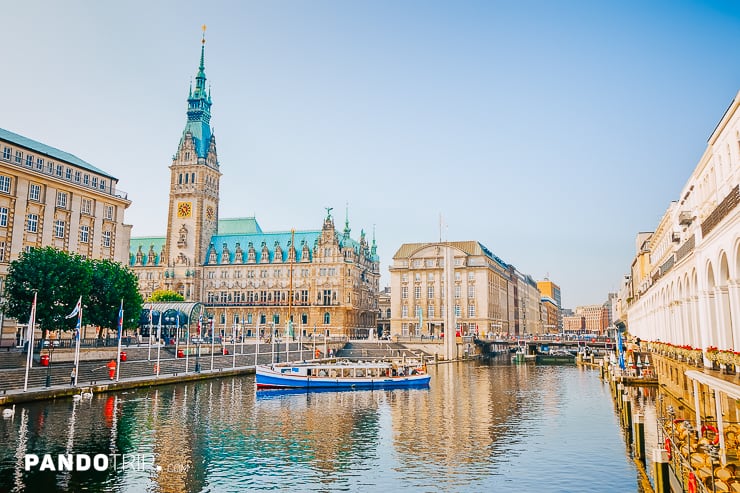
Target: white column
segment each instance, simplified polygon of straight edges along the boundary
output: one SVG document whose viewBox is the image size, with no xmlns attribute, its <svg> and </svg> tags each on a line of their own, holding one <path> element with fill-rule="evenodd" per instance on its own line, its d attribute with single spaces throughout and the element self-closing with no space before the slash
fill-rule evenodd
<svg viewBox="0 0 740 493">
<path fill-rule="evenodd" d="M 731 328 L 735 343 L 738 347 L 734 348 L 737 350 L 740 345 L 740 286 L 737 281 L 729 280 L 727 288 L 727 295 L 729 302 L 729 316 L 731 320 Z"/>
</svg>

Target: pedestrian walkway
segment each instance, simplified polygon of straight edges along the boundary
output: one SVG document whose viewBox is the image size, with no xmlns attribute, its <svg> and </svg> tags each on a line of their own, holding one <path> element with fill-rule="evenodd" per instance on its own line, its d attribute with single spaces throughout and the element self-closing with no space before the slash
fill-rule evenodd
<svg viewBox="0 0 740 493">
<path fill-rule="evenodd" d="M 259 355 L 255 355 L 256 344 L 226 345 L 229 354 L 223 354 L 220 346 L 214 346 L 219 351 L 212 354 L 204 354 L 207 345 L 202 345 L 200 357 L 195 346 L 189 346 L 191 354 L 187 357 L 175 358 L 174 347 L 160 349 L 159 362 L 157 362 L 157 350 L 154 346 L 150 352 L 148 347 L 127 348 L 127 360 L 120 363 L 118 382 L 110 377 L 107 361 L 80 361 L 76 388 L 70 385 L 70 377 L 74 364 L 70 362 L 41 366 L 36 362 L 29 372 L 28 387 L 24 392 L 25 366 L 17 367 L 0 369 L 0 404 L 57 397 L 79 393 L 81 388 L 104 386 L 106 391 L 140 386 L 163 384 L 202 378 L 211 378 L 215 372 L 220 375 L 229 374 L 252 373 L 256 364 L 269 364 L 273 362 L 306 360 L 314 358 L 314 349 L 310 346 L 291 342 L 289 352 L 283 343 L 280 352 L 272 345 L 259 345 Z M 159 375 L 157 375 L 157 363 L 159 367 Z"/>
</svg>

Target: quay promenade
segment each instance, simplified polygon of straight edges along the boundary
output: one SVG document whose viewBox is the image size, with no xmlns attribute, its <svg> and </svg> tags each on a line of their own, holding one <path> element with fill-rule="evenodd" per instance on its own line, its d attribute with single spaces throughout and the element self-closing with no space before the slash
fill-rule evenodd
<svg viewBox="0 0 740 493">
<path fill-rule="evenodd" d="M 424 351 L 409 348 L 402 344 L 389 342 L 355 342 L 335 341 L 319 344 L 295 342 L 257 345 L 252 341 L 249 343 L 225 344 L 228 354 L 224 354 L 220 344 L 214 345 L 215 351 L 211 356 L 209 344 L 202 344 L 199 357 L 196 346 L 191 346 L 188 357 L 176 357 L 175 346 L 161 346 L 158 362 L 156 346 L 151 348 L 146 345 L 123 347 L 127 360 L 121 362 L 118 372 L 118 380 L 110 378 L 107 364 L 111 359 L 80 361 L 77 386 L 71 386 L 71 374 L 74 364 L 69 357 L 59 363 L 52 360 L 51 366 L 41 366 L 37 358 L 29 372 L 28 387 L 24 392 L 25 364 L 25 354 L 17 350 L 0 353 L 0 405 L 69 396 L 80 393 L 82 389 L 100 392 L 189 381 L 233 375 L 254 373 L 255 365 L 307 360 L 332 356 L 351 359 L 424 358 L 432 364 L 433 358 Z M 59 358 L 62 350 L 56 350 L 54 357 Z M 116 353 L 108 351 L 114 360 Z"/>
</svg>

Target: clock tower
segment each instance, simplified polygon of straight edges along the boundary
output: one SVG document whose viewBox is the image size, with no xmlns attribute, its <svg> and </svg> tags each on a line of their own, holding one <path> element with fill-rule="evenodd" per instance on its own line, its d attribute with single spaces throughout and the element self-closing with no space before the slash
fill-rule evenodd
<svg viewBox="0 0 740 493">
<path fill-rule="evenodd" d="M 187 121 L 176 152 L 172 160 L 168 215 L 168 225 L 164 258 L 160 262 L 160 266 L 166 261 L 166 284 L 172 289 L 185 295 L 186 300 L 201 300 L 202 267 L 212 236 L 217 234 L 220 174 L 215 139 L 210 124 L 211 92 L 206 87 L 206 79 L 204 63 L 205 25 L 203 27 L 200 63 L 196 77 L 195 88 L 191 86 L 187 102 Z"/>
</svg>

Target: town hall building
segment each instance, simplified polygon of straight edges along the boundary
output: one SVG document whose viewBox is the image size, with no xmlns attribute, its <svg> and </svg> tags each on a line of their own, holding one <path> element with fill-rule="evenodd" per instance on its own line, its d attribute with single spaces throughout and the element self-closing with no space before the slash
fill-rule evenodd
<svg viewBox="0 0 740 493">
<path fill-rule="evenodd" d="M 342 231 L 336 229 L 331 208 L 327 208 L 319 229 L 265 232 L 254 217 L 219 218 L 219 194 L 221 173 L 215 138 L 210 123 L 212 99 L 206 82 L 203 38 L 195 88 L 191 87 L 187 100 L 187 121 L 171 164 L 167 232 L 163 237 L 132 237 L 130 243 L 129 265 L 138 276 L 140 289 L 145 300 L 158 288 L 179 292 L 187 301 L 203 302 L 218 331 L 230 335 L 236 330 L 245 336 L 272 332 L 285 333 L 290 319 L 294 335 L 327 334 L 333 336 L 366 337 L 376 325 L 380 272 L 375 237 L 370 244 L 362 230 L 359 240 L 351 239 L 348 218 Z"/>
</svg>

